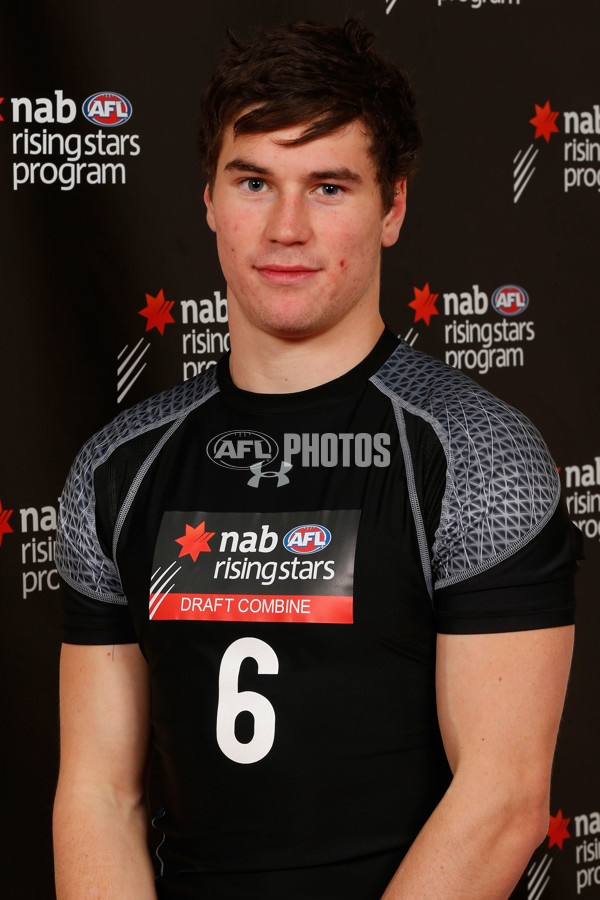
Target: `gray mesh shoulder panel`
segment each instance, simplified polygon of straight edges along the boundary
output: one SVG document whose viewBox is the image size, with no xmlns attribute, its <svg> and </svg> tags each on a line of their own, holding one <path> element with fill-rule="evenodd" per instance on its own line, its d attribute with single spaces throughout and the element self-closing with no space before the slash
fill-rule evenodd
<svg viewBox="0 0 600 900">
<path fill-rule="evenodd" d="M 56 566 L 62 578 L 75 589 L 84 595 L 108 602 L 126 604 L 116 564 L 103 553 L 96 531 L 94 481 L 94 474 L 97 468 L 104 463 L 115 449 L 131 439 L 171 422 L 173 426 L 166 434 L 171 434 L 192 410 L 196 408 L 216 392 L 216 367 L 211 367 L 204 375 L 190 380 L 151 398 L 121 413 L 107 426 L 92 437 L 83 447 L 74 461 L 61 496 L 58 531 L 56 545 Z"/>
<path fill-rule="evenodd" d="M 483 571 L 513 554 L 534 536 L 551 516 L 558 502 L 560 487 L 557 469 L 539 433 L 524 415 L 501 401 L 458 371 L 402 342 L 373 378 L 372 382 L 404 408 L 430 422 L 439 437 L 447 459 L 447 481 L 440 521 L 433 547 L 432 566 L 435 586 L 439 588 L 455 583 Z"/>
</svg>

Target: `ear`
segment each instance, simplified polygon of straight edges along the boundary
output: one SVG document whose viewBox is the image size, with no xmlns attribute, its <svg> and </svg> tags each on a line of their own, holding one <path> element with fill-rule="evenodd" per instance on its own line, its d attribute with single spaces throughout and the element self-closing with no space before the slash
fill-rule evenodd
<svg viewBox="0 0 600 900">
<path fill-rule="evenodd" d="M 216 224 L 210 189 L 209 185 L 207 184 L 204 191 L 204 202 L 205 202 L 207 211 L 206 216 L 208 225 L 210 229 L 216 232 Z"/>
<path fill-rule="evenodd" d="M 399 180 L 396 184 L 393 206 L 383 219 L 382 237 L 381 242 L 383 247 L 388 247 L 393 245 L 397 241 L 404 218 L 406 210 L 406 178 Z"/>
</svg>

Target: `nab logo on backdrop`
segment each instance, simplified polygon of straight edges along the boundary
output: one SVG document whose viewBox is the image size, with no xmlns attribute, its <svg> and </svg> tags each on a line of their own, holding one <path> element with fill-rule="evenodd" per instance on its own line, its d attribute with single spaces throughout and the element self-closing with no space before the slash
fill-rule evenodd
<svg viewBox="0 0 600 900">
<path fill-rule="evenodd" d="M 27 600 L 37 593 L 49 590 L 54 591 L 59 588 L 58 574 L 54 564 L 55 535 L 57 524 L 57 508 L 51 505 L 39 507 L 25 507 L 18 510 L 4 508 L 0 501 L 0 548 L 14 546 L 13 538 L 8 546 L 3 543 L 5 536 L 15 535 L 20 542 L 21 584 L 21 599 Z"/>
<path fill-rule="evenodd" d="M 582 532 L 586 538 L 593 540 L 600 540 L 600 456 L 596 456 L 593 461 L 577 465 L 575 464 L 563 466 L 560 470 L 562 476 L 567 509 L 574 523 Z"/>
<path fill-rule="evenodd" d="M 478 10 L 487 5 L 488 6 L 519 7 L 522 0 L 436 0 L 438 8 L 443 6 L 448 7 L 451 3 L 456 7 L 467 5 L 471 10 Z"/>
<path fill-rule="evenodd" d="M 414 287 L 414 299 L 407 304 L 414 312 L 414 327 L 421 321 L 427 326 L 441 320 L 444 324 L 445 362 L 456 368 L 476 372 L 483 376 L 492 368 L 500 369 L 525 366 L 525 351 L 527 344 L 535 339 L 534 322 L 522 316 L 528 308 L 530 301 L 528 293 L 524 288 L 513 283 L 503 285 L 490 292 L 483 291 L 477 283 L 466 290 L 447 291 L 441 294 L 433 292 L 428 282 L 422 288 Z"/>
<path fill-rule="evenodd" d="M 7 534 L 14 533 L 9 521 L 14 511 L 10 509 L 3 509 L 1 501 L 0 502 L 0 546 L 2 546 L 3 537 Z"/>
<path fill-rule="evenodd" d="M 78 104 L 58 88 L 52 97 L 13 97 L 9 99 L 15 131 L 12 135 L 12 184 L 15 191 L 27 185 L 58 186 L 61 191 L 71 191 L 81 185 L 125 185 L 127 180 L 127 162 L 140 154 L 140 136 L 126 131 L 108 134 L 103 129 L 125 125 L 132 117 L 132 103 L 123 95 L 116 92 L 104 92 L 91 94 L 82 105 L 82 112 L 88 124 L 82 133 L 76 123 Z M 100 127 L 90 132 L 89 124 Z"/>
<path fill-rule="evenodd" d="M 519 7 L 522 0 L 431 0 L 435 2 L 438 8 L 443 6 L 449 8 L 452 6 L 456 8 L 463 7 L 473 10 L 478 10 L 487 5 L 491 7 L 501 6 L 506 7 Z M 384 0 L 386 7 L 386 14 L 390 13 L 396 3 L 396 0 Z"/>
<path fill-rule="evenodd" d="M 124 345 L 117 358 L 117 404 L 122 403 L 146 368 L 152 343 L 158 341 L 157 334 L 163 339 L 167 328 L 177 333 L 180 349 L 176 356 L 182 361 L 182 376 L 175 379 L 185 381 L 215 365 L 222 354 L 229 350 L 229 333 L 225 328 L 227 321 L 227 301 L 219 290 L 213 291 L 213 297 L 199 300 L 189 299 L 177 301 L 168 299 L 162 287 L 156 294 L 145 293 L 146 306 L 136 311 L 146 322 L 143 336 Z M 179 308 L 181 321 L 177 322 L 173 314 Z"/>
<path fill-rule="evenodd" d="M 554 876 L 560 874 L 562 885 L 572 885 L 565 896 L 578 897 L 590 889 L 597 888 L 588 896 L 595 897 L 600 886 L 600 812 L 596 811 L 566 817 L 560 808 L 556 815 L 551 815 L 547 835 L 548 843 L 537 850 L 524 877 L 527 889 L 527 900 L 540 900 Z"/>
<path fill-rule="evenodd" d="M 94 124 L 111 127 L 123 124 L 128 121 L 132 113 L 131 103 L 121 94 L 113 93 L 94 94 L 87 98 L 82 107 L 83 115 Z"/>
<path fill-rule="evenodd" d="M 543 161 L 544 171 L 552 171 L 552 183 L 565 194 L 577 190 L 600 190 L 600 137 L 600 104 L 595 104 L 591 109 L 560 112 L 553 109 L 549 99 L 542 105 L 534 104 L 535 114 L 528 122 L 535 128 L 533 142 L 523 150 L 519 150 L 513 159 L 513 201 L 517 204 L 536 172 L 536 165 Z M 559 146 L 559 154 L 549 148 Z"/>
</svg>

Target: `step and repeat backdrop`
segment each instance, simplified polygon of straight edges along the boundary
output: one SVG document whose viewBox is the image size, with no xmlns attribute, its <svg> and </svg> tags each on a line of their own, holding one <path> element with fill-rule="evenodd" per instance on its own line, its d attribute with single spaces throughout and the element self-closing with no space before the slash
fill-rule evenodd
<svg viewBox="0 0 600 900">
<path fill-rule="evenodd" d="M 225 285 L 205 218 L 196 153 L 199 96 L 223 44 L 226 24 L 243 37 L 258 25 L 302 19 L 342 23 L 347 15 L 361 15 L 383 49 L 410 73 L 420 102 L 425 138 L 420 171 L 408 191 L 408 216 L 398 245 L 384 252 L 382 299 L 385 320 L 405 340 L 457 367 L 529 415 L 546 437 L 560 471 L 569 511 L 585 535 L 586 561 L 578 577 L 578 634 L 574 669 L 557 753 L 548 837 L 534 855 L 514 896 L 520 900 L 600 898 L 600 723 L 598 713 L 600 614 L 596 585 L 600 574 L 600 429 L 598 424 L 600 155 L 599 5 L 591 0 L 233 0 L 223 1 L 30 0 L 26 5 L 4 0 L 0 24 L 0 265 L 1 293 L 0 589 L 3 730 L 1 738 L 3 897 L 53 898 L 50 826 L 58 753 L 57 702 L 59 602 L 54 550 L 58 497 L 72 459 L 82 442 L 121 409 L 212 366 L 229 345 Z"/>
</svg>

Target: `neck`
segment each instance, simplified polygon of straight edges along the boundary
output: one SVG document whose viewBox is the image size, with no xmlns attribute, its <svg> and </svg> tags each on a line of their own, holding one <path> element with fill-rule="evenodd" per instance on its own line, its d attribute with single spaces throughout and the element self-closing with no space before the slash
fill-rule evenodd
<svg viewBox="0 0 600 900">
<path fill-rule="evenodd" d="M 341 376 L 359 364 L 375 346 L 385 326 L 378 313 L 367 323 L 362 323 L 360 330 L 352 323 L 343 322 L 325 332 L 301 338 L 288 338 L 261 332 L 252 335 L 251 339 L 230 320 L 231 345 L 230 372 L 233 382 L 241 389 L 257 393 L 291 393 L 311 389 Z"/>
</svg>

